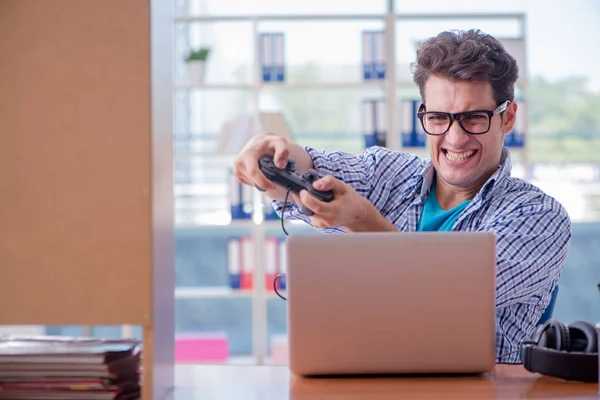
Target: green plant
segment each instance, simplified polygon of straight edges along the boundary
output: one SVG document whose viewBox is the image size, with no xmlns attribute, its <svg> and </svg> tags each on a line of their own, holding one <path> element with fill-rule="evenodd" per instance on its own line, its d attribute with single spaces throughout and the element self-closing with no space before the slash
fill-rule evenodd
<svg viewBox="0 0 600 400">
<path fill-rule="evenodd" d="M 186 62 L 195 61 L 206 61 L 210 53 L 211 49 L 207 47 L 202 47 L 198 49 L 191 49 L 187 56 L 185 60 Z"/>
</svg>

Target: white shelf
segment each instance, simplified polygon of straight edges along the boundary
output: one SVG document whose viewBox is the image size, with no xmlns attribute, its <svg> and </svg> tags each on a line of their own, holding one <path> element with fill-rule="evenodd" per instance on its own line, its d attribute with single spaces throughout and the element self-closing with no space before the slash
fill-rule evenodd
<svg viewBox="0 0 600 400">
<path fill-rule="evenodd" d="M 255 221 L 250 219 L 246 220 L 239 220 L 233 219 L 229 222 L 220 224 L 194 223 L 192 222 L 180 223 L 175 226 L 179 229 L 190 229 L 199 228 L 208 229 L 237 228 L 248 228 L 250 229 L 259 226 Z"/>
<path fill-rule="evenodd" d="M 217 22 L 248 21 L 307 21 L 316 20 L 325 21 L 340 20 L 344 21 L 355 20 L 372 20 L 385 19 L 390 13 L 369 13 L 367 14 L 306 14 L 302 15 L 286 14 L 258 15 L 181 15 L 175 16 L 175 22 Z M 525 13 L 391 13 L 398 20 L 437 19 L 512 19 L 525 19 Z"/>
<path fill-rule="evenodd" d="M 368 14 L 306 14 L 302 15 L 294 14 L 251 15 L 181 15 L 175 16 L 175 22 L 221 22 L 244 21 L 307 21 L 320 20 L 325 21 L 340 20 L 344 21 L 353 20 L 371 20 L 384 19 L 387 13 L 370 13 Z"/>
<path fill-rule="evenodd" d="M 177 90 L 251 90 L 256 88 L 255 85 L 249 84 L 226 84 L 228 83 L 220 84 L 212 84 L 202 84 L 201 85 L 195 84 L 177 84 L 172 87 Z"/>
<path fill-rule="evenodd" d="M 372 80 L 368 81 L 344 82 L 263 82 L 257 85 L 243 84 L 208 84 L 198 85 L 182 84 L 174 85 L 175 90 L 261 90 L 267 88 L 302 89 L 358 89 L 368 87 L 386 88 L 387 82 L 385 80 Z"/>
<path fill-rule="evenodd" d="M 385 19 L 390 13 L 370 13 L 368 14 L 306 14 L 302 15 L 292 14 L 251 15 L 192 15 L 188 14 L 175 16 L 175 22 L 217 22 L 248 21 L 329 21 L 339 20 L 344 21 L 349 21 L 353 20 L 357 21 Z M 421 19 L 508 19 L 512 18 L 519 19 L 525 19 L 525 13 L 498 13 L 391 13 L 397 19 L 406 19 L 410 20 Z"/>
<path fill-rule="evenodd" d="M 252 298 L 253 294 L 252 290 L 233 289 L 226 287 L 179 287 L 175 289 L 175 299 L 205 299 L 228 298 Z"/>
<path fill-rule="evenodd" d="M 179 287 L 175 289 L 175 299 L 216 299 L 239 298 L 251 298 L 256 295 L 253 289 L 233 289 L 226 287 Z M 272 289 L 265 289 L 262 294 L 268 298 L 274 298 L 282 300 Z M 286 291 L 278 291 L 282 296 L 286 297 Z"/>
</svg>

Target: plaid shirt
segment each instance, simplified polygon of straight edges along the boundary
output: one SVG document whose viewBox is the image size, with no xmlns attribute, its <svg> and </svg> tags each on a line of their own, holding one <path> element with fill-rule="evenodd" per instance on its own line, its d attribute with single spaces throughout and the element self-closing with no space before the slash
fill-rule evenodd
<svg viewBox="0 0 600 400">
<path fill-rule="evenodd" d="M 571 224 L 568 214 L 561 204 L 538 188 L 522 180 L 510 176 L 511 164 L 508 149 L 503 149 L 500 167 L 487 181 L 458 218 L 453 227 L 453 231 L 490 231 L 495 233 L 497 244 L 496 298 L 496 357 L 519 349 L 522 341 L 534 328 L 549 303 L 552 291 L 560 278 L 571 236 Z M 401 231 L 417 231 L 418 222 L 434 176 L 434 169 L 430 160 L 423 160 L 412 154 L 392 151 L 382 147 L 372 147 L 359 154 L 340 152 L 319 151 L 306 146 L 317 170 L 322 174 L 332 175 L 353 187 L 357 193 L 370 200 L 383 216 Z M 309 218 L 302 214 L 296 205 L 287 203 L 284 218 L 302 220 L 310 224 Z M 520 362 L 520 355 L 516 353 L 502 358 L 501 362 Z M 284 202 L 273 201 L 274 210 L 281 216 Z M 344 228 L 328 228 L 320 230 L 326 233 L 344 232 Z"/>
</svg>

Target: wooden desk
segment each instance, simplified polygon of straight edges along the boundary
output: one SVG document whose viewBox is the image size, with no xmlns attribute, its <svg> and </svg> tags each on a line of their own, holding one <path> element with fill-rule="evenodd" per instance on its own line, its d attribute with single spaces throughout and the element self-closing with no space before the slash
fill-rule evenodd
<svg viewBox="0 0 600 400">
<path fill-rule="evenodd" d="M 286 366 L 273 366 L 178 365 L 176 369 L 176 381 L 175 400 L 201 399 L 206 400 L 268 400 L 347 399 L 373 400 L 404 399 L 521 399 L 525 398 L 548 399 L 598 399 L 598 384 L 570 382 L 527 372 L 521 365 L 498 365 L 493 372 L 480 376 L 442 377 L 388 377 L 366 378 L 301 378 L 290 374 Z"/>
</svg>

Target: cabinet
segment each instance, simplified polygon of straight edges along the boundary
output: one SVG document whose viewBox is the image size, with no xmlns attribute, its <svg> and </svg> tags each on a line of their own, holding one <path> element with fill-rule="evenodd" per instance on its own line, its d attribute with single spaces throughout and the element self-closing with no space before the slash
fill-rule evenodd
<svg viewBox="0 0 600 400">
<path fill-rule="evenodd" d="M 237 153 L 234 148 L 226 151 L 222 145 L 223 124 L 229 119 L 238 124 L 248 123 L 254 132 L 265 129 L 261 113 L 279 112 L 285 117 L 296 142 L 320 148 L 359 151 L 365 147 L 363 102 L 368 99 L 385 100 L 383 121 L 385 145 L 392 149 L 409 151 L 427 157 L 427 149 L 407 146 L 405 131 L 419 129 L 414 123 L 413 102 L 419 101 L 419 94 L 411 79 L 410 66 L 419 41 L 448 28 L 417 28 L 422 22 L 461 21 L 460 28 L 470 28 L 473 20 L 516 20 L 515 25 L 505 29 L 508 41 L 519 53 L 524 47 L 524 16 L 520 14 L 487 15 L 477 14 L 439 14 L 409 15 L 398 13 L 391 1 L 386 12 L 365 14 L 214 15 L 178 13 L 175 19 L 175 77 L 174 86 L 175 110 L 176 216 L 178 236 L 189 236 L 189 241 L 215 240 L 213 260 L 218 260 L 219 277 L 196 274 L 194 279 L 182 279 L 175 291 L 176 301 L 225 300 L 246 301 L 244 310 L 251 314 L 245 328 L 251 338 L 251 363 L 269 363 L 269 310 L 274 310 L 280 321 L 285 321 L 285 305 L 265 284 L 266 241 L 272 237 L 284 239 L 280 220 L 265 220 L 265 210 L 271 206 L 257 191 L 253 191 L 253 213 L 249 219 L 233 219 L 230 210 L 230 168 Z M 227 278 L 227 240 L 232 237 L 250 237 L 254 243 L 253 264 L 254 283 L 251 289 L 230 289 Z M 285 81 L 268 83 L 263 80 L 261 58 L 261 35 L 265 32 L 282 32 L 284 39 Z M 362 33 L 369 30 L 382 31 L 385 38 L 383 52 L 387 64 L 385 79 L 363 80 Z M 213 49 L 206 66 L 204 82 L 189 83 L 184 59 L 189 49 L 206 45 Z M 308 225 L 286 222 L 287 232 L 311 231 Z M 525 96 L 526 74 L 523 70 L 520 95 Z M 194 269 L 195 262 L 188 257 L 189 266 L 180 268 Z M 519 61 L 524 63 L 524 56 L 518 56 Z"/>
</svg>

